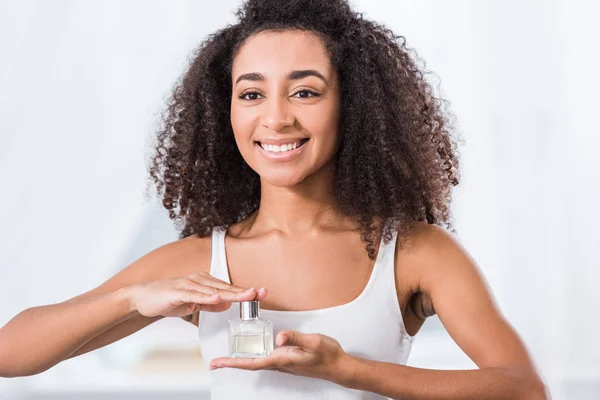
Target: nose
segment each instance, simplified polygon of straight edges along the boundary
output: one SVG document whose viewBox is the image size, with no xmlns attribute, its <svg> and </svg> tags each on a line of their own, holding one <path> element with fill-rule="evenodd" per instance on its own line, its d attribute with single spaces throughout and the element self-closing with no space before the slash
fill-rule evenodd
<svg viewBox="0 0 600 400">
<path fill-rule="evenodd" d="M 263 117 L 262 125 L 273 131 L 280 131 L 286 127 L 293 126 L 295 119 L 293 115 L 288 108 L 287 99 L 275 98 L 263 103 L 265 105 L 265 109 Z"/>
</svg>

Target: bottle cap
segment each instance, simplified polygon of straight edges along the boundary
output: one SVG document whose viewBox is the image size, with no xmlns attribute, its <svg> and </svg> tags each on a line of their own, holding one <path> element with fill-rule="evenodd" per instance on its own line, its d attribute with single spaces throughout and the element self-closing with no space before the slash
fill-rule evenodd
<svg viewBox="0 0 600 400">
<path fill-rule="evenodd" d="M 259 318 L 259 300 L 253 300 L 251 301 L 246 301 L 240 302 L 240 319 L 245 320 L 255 319 Z"/>
</svg>

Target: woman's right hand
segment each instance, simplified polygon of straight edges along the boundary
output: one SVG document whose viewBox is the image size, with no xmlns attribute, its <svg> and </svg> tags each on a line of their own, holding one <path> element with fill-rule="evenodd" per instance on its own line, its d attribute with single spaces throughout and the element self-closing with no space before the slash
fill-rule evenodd
<svg viewBox="0 0 600 400">
<path fill-rule="evenodd" d="M 267 289 L 263 288 L 257 290 L 253 288 L 247 289 L 235 286 L 218 279 L 205 272 L 200 272 L 186 277 L 165 279 L 147 283 L 136 284 L 128 287 L 130 304 L 132 308 L 147 317 L 163 316 L 168 317 L 185 317 L 198 311 L 219 312 L 225 311 L 230 307 L 232 302 L 236 302 L 265 299 Z"/>
</svg>

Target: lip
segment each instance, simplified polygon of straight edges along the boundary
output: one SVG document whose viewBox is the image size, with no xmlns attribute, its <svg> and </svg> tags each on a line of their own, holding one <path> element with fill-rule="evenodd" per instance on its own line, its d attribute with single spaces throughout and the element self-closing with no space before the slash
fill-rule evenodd
<svg viewBox="0 0 600 400">
<path fill-rule="evenodd" d="M 279 153 L 273 153 L 266 150 L 262 148 L 258 142 L 254 143 L 260 153 L 266 158 L 272 161 L 280 162 L 284 162 L 289 161 L 300 155 L 310 142 L 310 138 L 301 146 L 293 150 L 288 151 Z"/>
<path fill-rule="evenodd" d="M 281 146 L 285 144 L 292 144 L 294 143 L 309 138 L 303 137 L 299 137 L 297 138 L 275 139 L 271 139 L 267 138 L 260 140 L 256 141 L 265 144 Z"/>
</svg>

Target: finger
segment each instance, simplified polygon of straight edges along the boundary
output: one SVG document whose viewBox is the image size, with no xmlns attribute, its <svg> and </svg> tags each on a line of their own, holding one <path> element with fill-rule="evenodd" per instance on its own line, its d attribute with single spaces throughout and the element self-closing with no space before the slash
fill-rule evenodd
<svg viewBox="0 0 600 400">
<path fill-rule="evenodd" d="M 197 273 L 186 276 L 188 279 L 193 281 L 201 285 L 205 285 L 213 287 L 220 289 L 227 290 L 234 292 L 243 292 L 248 288 L 242 288 L 216 278 L 209 274 Z"/>
<path fill-rule="evenodd" d="M 242 297 L 238 298 L 229 294 L 226 300 L 231 301 L 244 301 L 256 299 L 257 300 L 261 300 L 265 298 L 267 293 L 266 288 L 260 288 L 257 292 L 256 298 L 248 297 L 245 292 L 253 291 L 253 288 L 242 288 L 217 279 L 209 275 L 201 274 L 194 274 L 187 277 L 190 281 L 206 287 L 206 290 L 200 290 L 205 293 L 216 294 L 220 295 L 225 292 L 239 293 Z M 222 295 L 221 297 L 225 299 Z"/>
<path fill-rule="evenodd" d="M 210 369 L 227 368 L 233 368 L 249 370 L 269 369 L 273 369 L 278 367 L 276 364 L 276 360 L 268 357 L 248 358 L 234 358 L 223 357 L 214 359 L 210 363 Z"/>
<path fill-rule="evenodd" d="M 248 290 L 249 288 L 240 287 L 221 280 L 216 278 L 209 274 L 201 273 L 197 273 L 195 274 L 190 274 L 187 278 L 195 282 L 200 284 L 210 286 L 219 289 L 229 290 L 233 292 L 243 292 Z M 262 287 L 257 290 L 258 295 L 256 299 L 262 300 L 266 296 L 267 292 L 266 288 Z"/>
<path fill-rule="evenodd" d="M 231 307 L 232 303 L 230 302 L 221 302 L 217 304 L 197 304 L 194 312 L 202 311 L 205 312 L 221 312 L 225 311 Z"/>
<path fill-rule="evenodd" d="M 228 293 L 224 291 L 219 292 L 219 296 L 224 299 L 230 301 L 244 301 L 257 300 L 261 301 L 267 296 L 267 292 L 266 288 L 260 288 L 258 291 L 254 288 L 250 288 L 243 292 L 235 294 Z"/>
<path fill-rule="evenodd" d="M 318 347 L 319 339 L 316 335 L 306 334 L 301 333 L 296 331 L 289 330 L 279 332 L 276 338 L 276 342 L 278 346 L 297 346 L 309 350 L 313 350 Z"/>
<path fill-rule="evenodd" d="M 256 300 L 263 300 L 267 295 L 267 289 L 263 287 L 261 288 L 259 288 L 256 293 Z"/>
<path fill-rule="evenodd" d="M 221 300 L 226 301 L 246 301 L 254 299 L 256 294 L 255 288 L 251 288 L 242 292 L 235 292 L 201 284 L 189 279 L 182 279 L 177 284 L 177 288 L 181 290 L 188 290 L 206 294 L 209 295 L 218 295 Z"/>
<path fill-rule="evenodd" d="M 178 299 L 181 304 L 186 303 L 209 304 L 216 304 L 220 302 L 220 299 L 218 295 L 213 295 L 200 292 L 193 289 L 178 289 Z"/>
<path fill-rule="evenodd" d="M 231 292 L 226 290 L 222 290 L 218 291 L 218 297 L 224 301 L 237 302 L 254 300 L 256 296 L 256 291 L 254 288 L 250 288 L 243 292 Z"/>
<path fill-rule="evenodd" d="M 192 311 L 190 311 L 190 314 L 196 313 L 201 311 L 206 312 L 221 312 L 225 311 L 231 307 L 232 303 L 230 302 L 222 302 L 220 301 L 214 304 L 206 303 L 201 304 L 199 303 L 183 303 L 191 307 Z"/>
<path fill-rule="evenodd" d="M 236 358 L 223 357 L 214 359 L 210 362 L 210 369 L 224 368 L 226 367 L 253 370 L 260 369 L 281 370 L 300 361 L 300 357 L 309 354 L 297 347 L 289 347 L 284 347 L 276 348 L 269 353 L 267 357 L 260 357 L 252 359 Z"/>
</svg>

